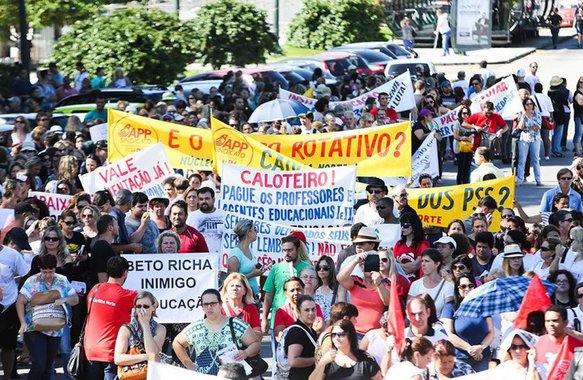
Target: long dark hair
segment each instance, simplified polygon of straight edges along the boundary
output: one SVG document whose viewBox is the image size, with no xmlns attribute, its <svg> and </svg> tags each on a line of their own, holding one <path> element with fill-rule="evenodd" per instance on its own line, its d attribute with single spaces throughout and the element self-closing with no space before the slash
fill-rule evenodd
<svg viewBox="0 0 583 380">
<path fill-rule="evenodd" d="M 416 245 L 422 242 L 425 238 L 423 230 L 423 226 L 418 216 L 411 212 L 404 212 L 401 216 L 400 220 L 401 224 L 403 223 L 407 223 L 411 224 L 413 231 L 413 245 Z M 406 243 L 406 238 L 402 233 L 401 235 L 400 243 Z"/>
<path fill-rule="evenodd" d="M 569 283 L 569 307 L 574 307 L 577 305 L 576 292 L 577 281 L 572 273 L 567 270 L 562 269 L 550 274 L 547 280 L 555 284 L 559 275 L 563 275 L 566 276 Z M 556 304 L 556 298 L 555 301 Z"/>
<path fill-rule="evenodd" d="M 328 276 L 330 289 L 334 292 L 338 289 L 338 282 L 336 279 L 336 272 L 333 259 L 330 256 L 324 255 L 319 258 L 318 258 L 316 267 L 320 262 L 324 261 L 330 268 L 328 272 Z M 318 275 L 318 287 L 321 287 L 324 283 Z"/>
<path fill-rule="evenodd" d="M 356 333 L 354 325 L 351 321 L 346 319 L 338 320 L 334 325 L 340 327 L 344 332 L 348 333 L 347 338 L 349 340 L 351 353 L 356 354 L 360 351 L 359 349 L 357 333 Z M 335 347 L 333 340 L 332 341 L 332 346 Z"/>
<path fill-rule="evenodd" d="M 433 345 L 427 338 L 423 337 L 417 337 L 412 340 L 406 337 L 406 345 L 401 355 L 401 360 L 406 360 L 412 363 L 414 352 L 418 352 L 422 355 L 425 355 L 434 350 Z"/>
<path fill-rule="evenodd" d="M 459 306 L 463 299 L 459 292 L 459 286 L 462 278 L 468 279 L 475 287 L 476 285 L 475 278 L 465 273 L 462 273 L 456 280 L 455 278 L 454 287 L 454 299 L 456 308 Z"/>
</svg>

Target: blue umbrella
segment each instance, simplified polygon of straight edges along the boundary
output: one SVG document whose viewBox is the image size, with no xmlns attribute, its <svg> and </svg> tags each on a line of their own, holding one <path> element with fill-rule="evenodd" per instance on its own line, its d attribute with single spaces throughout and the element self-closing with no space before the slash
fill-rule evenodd
<svg viewBox="0 0 583 380">
<path fill-rule="evenodd" d="M 509 277 L 497 279 L 487 283 L 473 290 L 464 298 L 454 316 L 462 316 L 478 318 L 496 315 L 506 312 L 513 312 L 518 311 L 531 280 L 531 278 L 519 276 L 511 276 Z M 547 291 L 550 298 L 556 289 L 556 285 L 547 281 L 542 281 Z"/>
<path fill-rule="evenodd" d="M 309 112 L 309 109 L 303 104 L 293 100 L 276 99 L 260 105 L 252 114 L 248 120 L 250 123 L 267 122 L 278 120 L 283 120 L 296 117 L 301 114 Z"/>
</svg>

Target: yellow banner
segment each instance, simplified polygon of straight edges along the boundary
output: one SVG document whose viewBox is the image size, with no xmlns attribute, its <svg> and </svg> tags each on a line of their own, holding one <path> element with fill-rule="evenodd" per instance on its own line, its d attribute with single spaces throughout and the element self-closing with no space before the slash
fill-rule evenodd
<svg viewBox="0 0 583 380">
<path fill-rule="evenodd" d="M 213 170 L 213 164 L 212 157 L 213 153 L 212 134 L 210 130 L 185 126 L 166 122 L 114 110 L 110 108 L 108 112 L 108 161 L 114 162 L 160 142 L 163 144 L 173 168 L 178 168 L 198 170 Z"/>
<path fill-rule="evenodd" d="M 346 165 L 357 165 L 357 175 L 362 176 L 391 177 L 411 177 L 411 126 L 410 122 L 341 132 L 294 135 L 253 135 L 252 137 L 276 151 L 292 159 L 315 168 L 322 168 Z"/>
<path fill-rule="evenodd" d="M 446 227 L 452 219 L 465 219 L 475 211 L 481 198 L 488 195 L 494 198 L 498 204 L 498 210 L 505 208 L 513 208 L 515 185 L 515 176 L 479 182 L 474 184 L 461 185 L 422 189 L 408 189 L 409 198 L 407 203 L 416 210 L 424 225 Z M 491 231 L 498 231 L 501 216 L 500 212 L 494 212 Z"/>
<path fill-rule="evenodd" d="M 216 172 L 222 175 L 222 165 L 226 163 L 257 169 L 272 170 L 281 170 L 283 171 L 305 169 L 307 166 L 281 154 L 260 143 L 248 134 L 244 134 L 225 124 L 217 119 L 211 117 L 211 127 L 214 144 L 214 160 L 216 164 Z"/>
</svg>

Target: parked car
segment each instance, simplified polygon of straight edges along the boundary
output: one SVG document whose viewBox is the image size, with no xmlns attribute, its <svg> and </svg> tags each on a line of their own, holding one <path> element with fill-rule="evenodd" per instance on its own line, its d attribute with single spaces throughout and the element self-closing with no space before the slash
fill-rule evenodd
<svg viewBox="0 0 583 380">
<path fill-rule="evenodd" d="M 394 60 L 389 62 L 385 68 L 384 73 L 387 79 L 391 79 L 409 70 L 410 75 L 411 73 L 412 80 L 416 80 L 417 78 L 415 74 L 417 65 L 423 67 L 423 72 L 427 74 L 427 75 L 431 75 L 435 73 L 435 69 L 434 64 L 430 61 L 422 59 L 414 58 L 410 59 L 400 59 Z"/>
<path fill-rule="evenodd" d="M 376 50 L 370 49 L 360 48 L 346 47 L 342 46 L 331 49 L 331 51 L 340 51 L 347 52 L 355 54 L 363 59 L 368 65 L 374 74 L 382 74 L 387 63 L 395 58 Z"/>
<path fill-rule="evenodd" d="M 279 63 L 301 67 L 307 67 L 315 64 L 323 70 L 325 71 L 329 71 L 332 76 L 339 77 L 345 76 L 348 72 L 350 67 L 353 66 L 356 68 L 356 72 L 369 75 L 373 74 L 373 72 L 365 61 L 360 57 L 355 54 L 344 52 L 325 52 L 316 55 L 289 59 L 277 62 Z"/>
<path fill-rule="evenodd" d="M 396 59 L 411 58 L 418 58 L 418 54 L 416 52 L 405 49 L 401 44 L 393 42 L 381 41 L 377 41 L 375 42 L 364 42 L 354 43 L 341 46 L 343 47 L 358 48 L 371 49 L 379 51 Z"/>
<path fill-rule="evenodd" d="M 313 73 L 315 69 L 319 67 L 317 64 L 314 64 L 309 66 L 303 67 L 288 65 L 281 65 L 277 63 L 266 64 L 265 67 L 276 71 L 283 75 L 288 81 L 291 89 L 295 83 L 292 83 L 293 79 L 298 75 L 303 79 L 302 84 L 307 85 L 312 79 Z M 326 70 L 322 71 L 327 85 L 334 85 L 339 81 Z M 288 74 L 293 72 L 293 77 Z"/>
<path fill-rule="evenodd" d="M 85 93 L 69 96 L 58 101 L 55 106 L 54 111 L 59 113 L 70 114 L 86 113 L 96 108 L 96 100 L 99 95 L 105 97 L 107 104 L 115 104 L 120 100 L 124 100 L 137 107 L 141 107 L 146 100 L 151 100 L 156 103 L 162 99 L 162 95 L 169 90 L 163 87 L 152 86 L 150 87 L 114 88 L 110 88 L 98 89 Z"/>
<path fill-rule="evenodd" d="M 231 69 L 217 70 L 203 73 L 190 76 L 181 80 L 179 83 L 183 87 L 185 94 L 188 94 L 195 88 L 206 94 L 210 92 L 210 87 L 219 87 L 223 80 L 223 77 L 230 71 L 241 71 L 243 82 L 249 87 L 254 87 L 256 82 L 261 80 L 265 77 L 269 77 L 274 85 L 278 82 L 282 89 L 289 89 L 289 83 L 287 79 L 278 72 L 270 68 L 229 68 Z"/>
</svg>

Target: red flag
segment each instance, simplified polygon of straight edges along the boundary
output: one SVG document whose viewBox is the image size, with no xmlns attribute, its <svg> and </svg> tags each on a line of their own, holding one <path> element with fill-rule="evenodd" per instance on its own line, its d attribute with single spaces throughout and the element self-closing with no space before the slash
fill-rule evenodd
<svg viewBox="0 0 583 380">
<path fill-rule="evenodd" d="M 388 308 L 388 325 L 389 331 L 393 336 L 395 340 L 395 347 L 397 347 L 400 353 L 402 345 L 405 339 L 405 326 L 402 308 L 397 288 L 397 275 L 395 272 L 391 277 L 390 300 Z"/>
<path fill-rule="evenodd" d="M 563 380 L 566 374 L 569 369 L 574 352 L 575 348 L 583 346 L 583 341 L 577 339 L 570 336 L 566 336 L 557 355 L 555 359 L 552 367 L 547 377 L 547 380 Z"/>
<path fill-rule="evenodd" d="M 514 322 L 514 328 L 526 329 L 527 325 L 527 320 L 528 316 L 531 312 L 538 311 L 544 312 L 552 303 L 541 280 L 538 275 L 535 274 L 528 287 L 522 302 L 516 318 Z"/>
</svg>

